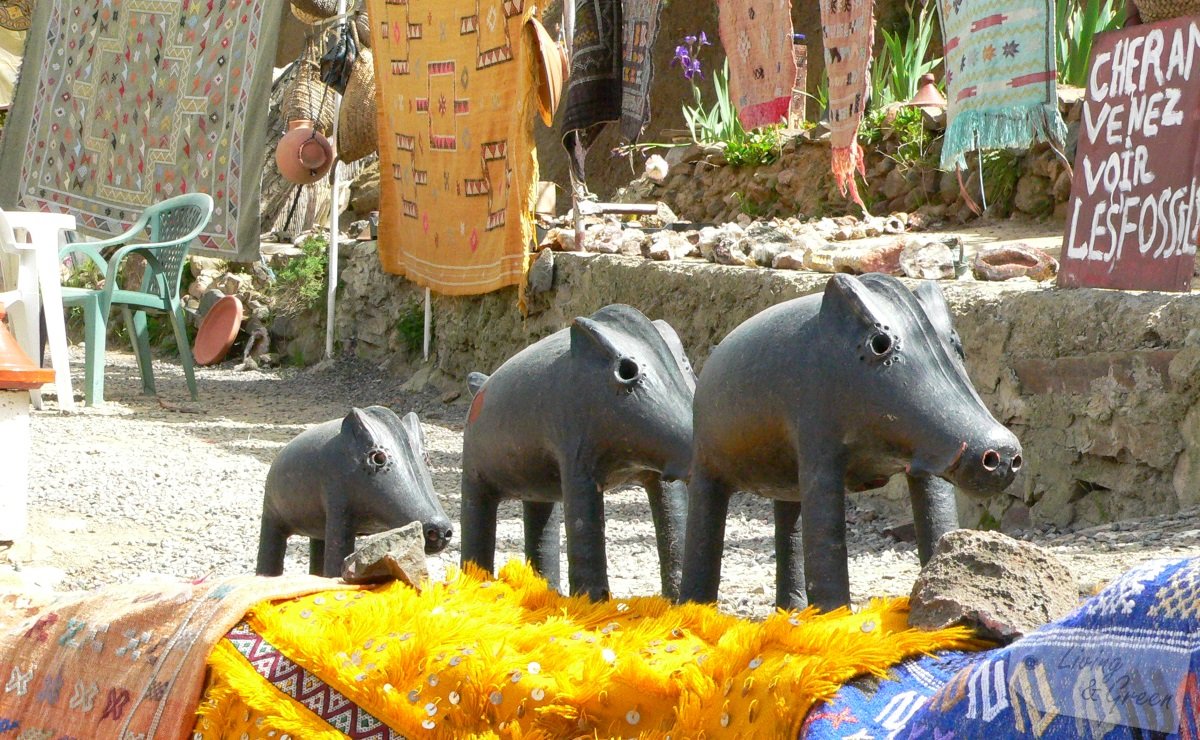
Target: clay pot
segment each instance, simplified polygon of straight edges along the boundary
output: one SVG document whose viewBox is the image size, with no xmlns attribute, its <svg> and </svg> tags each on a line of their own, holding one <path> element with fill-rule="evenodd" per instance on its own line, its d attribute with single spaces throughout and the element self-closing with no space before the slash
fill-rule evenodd
<svg viewBox="0 0 1200 740">
<path fill-rule="evenodd" d="M 973 260 L 973 272 L 979 280 L 1000 281 L 1021 277 L 1027 277 L 1037 281 L 1047 280 L 1055 276 L 1059 267 L 1058 262 L 1043 250 L 1021 243 L 1011 245 L 989 246 L 980 249 Z"/>
<path fill-rule="evenodd" d="M 0 305 L 0 390 L 33 390 L 53 381 L 54 374 L 52 369 L 40 369 L 20 347 L 4 322 L 6 314 L 4 308 Z"/>
<path fill-rule="evenodd" d="M 280 172 L 287 181 L 300 185 L 312 184 L 327 175 L 334 162 L 334 155 L 332 147 L 326 137 L 314 128 L 314 122 L 307 120 L 294 120 L 289 123 L 289 130 L 280 140 L 276 150 L 276 161 Z"/>
</svg>

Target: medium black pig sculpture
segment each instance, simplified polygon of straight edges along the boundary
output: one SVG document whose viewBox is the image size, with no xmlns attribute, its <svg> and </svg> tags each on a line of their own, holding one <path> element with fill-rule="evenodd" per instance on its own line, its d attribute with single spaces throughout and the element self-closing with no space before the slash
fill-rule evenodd
<svg viewBox="0 0 1200 740">
<path fill-rule="evenodd" d="M 694 462 L 690 484 L 682 595 L 685 600 L 713 601 L 717 598 L 728 500 L 734 490 L 754 491 L 774 500 L 777 577 L 776 605 L 795 609 L 809 602 L 826 610 L 849 603 L 844 491 L 879 487 L 893 474 L 907 472 L 921 562 L 927 561 L 939 536 L 957 527 L 954 484 L 970 494 L 985 495 L 1007 488 L 1022 463 L 1018 439 L 991 415 L 971 384 L 961 359 L 961 347 L 939 288 L 933 282 L 922 283 L 914 294 L 895 278 L 874 274 L 858 278 L 836 274 L 820 294 L 775 305 L 741 324 L 713 351 L 698 379 L 694 405 Z"/>
<path fill-rule="evenodd" d="M 341 575 L 344 558 L 353 552 L 356 535 L 376 534 L 420 520 L 425 536 L 425 550 L 429 555 L 443 550 L 452 535 L 451 525 L 437 497 L 427 465 L 423 433 L 416 413 L 409 413 L 402 419 L 387 407 L 375 406 L 352 409 L 344 419 L 325 422 L 305 431 L 288 443 L 274 460 L 267 474 L 256 572 L 260 575 L 277 575 L 282 573 L 287 537 L 296 533 L 310 538 L 310 572 L 334 578 Z"/>
<path fill-rule="evenodd" d="M 462 559 L 490 571 L 494 566 L 498 501 L 508 498 L 522 499 L 526 558 L 557 589 L 559 582 L 559 511 L 565 511 L 569 591 L 602 600 L 609 593 L 605 543 L 604 492 L 614 486 L 639 482 L 647 489 L 655 528 L 664 595 L 677 598 L 686 500 L 685 480 L 691 459 L 691 403 L 696 381 L 675 331 L 663 321 L 652 322 L 629 305 L 610 305 L 535 343 L 508 360 L 489 377 L 474 372 L 469 381 L 474 396 L 464 434 L 462 492 Z"/>
</svg>

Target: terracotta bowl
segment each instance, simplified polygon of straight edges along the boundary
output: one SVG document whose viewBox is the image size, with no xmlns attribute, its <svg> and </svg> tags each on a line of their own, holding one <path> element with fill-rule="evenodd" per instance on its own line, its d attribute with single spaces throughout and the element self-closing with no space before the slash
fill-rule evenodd
<svg viewBox="0 0 1200 740">
<path fill-rule="evenodd" d="M 202 320 L 197 333 L 193 349 L 194 360 L 199 365 L 205 366 L 219 363 L 226 357 L 236 338 L 242 322 L 243 307 L 239 299 L 232 295 L 226 295 L 215 303 Z"/>
</svg>

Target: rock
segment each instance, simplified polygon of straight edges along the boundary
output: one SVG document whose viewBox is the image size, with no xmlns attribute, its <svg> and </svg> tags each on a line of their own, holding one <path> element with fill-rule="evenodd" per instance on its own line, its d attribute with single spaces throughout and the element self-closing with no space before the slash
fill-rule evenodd
<svg viewBox="0 0 1200 740">
<path fill-rule="evenodd" d="M 717 255 L 718 248 L 727 255 L 735 244 L 739 242 L 745 235 L 745 231 L 735 223 L 726 223 L 718 227 L 704 227 L 700 232 L 697 245 L 703 257 L 709 261 L 718 262 Z M 721 264 L 730 264 L 728 261 Z M 737 264 L 743 264 L 740 260 Z"/>
<path fill-rule="evenodd" d="M 621 225 L 609 222 L 586 232 L 584 246 L 586 251 L 607 254 L 620 254 L 623 235 Z"/>
<path fill-rule="evenodd" d="M 661 231 L 653 234 L 644 245 L 644 256 L 650 259 L 658 261 L 667 261 L 682 258 L 693 250 L 693 246 L 683 235 L 673 231 Z"/>
<path fill-rule="evenodd" d="M 528 277 L 528 293 L 532 295 L 548 292 L 553 288 L 554 268 L 554 252 L 550 249 L 544 249 L 539 252 L 537 257 L 530 267 Z"/>
<path fill-rule="evenodd" d="M 972 627 L 983 637 L 1008 643 L 1070 613 L 1079 603 L 1075 579 L 1065 565 L 1047 550 L 1000 533 L 965 529 L 951 532 L 941 538 L 933 556 L 918 577 L 911 592 L 909 626 L 930 631 L 962 623 Z"/>
<path fill-rule="evenodd" d="M 227 271 L 227 264 L 223 259 L 206 257 L 194 255 L 189 255 L 189 269 L 193 277 L 198 277 L 206 270 L 218 274 Z"/>
<path fill-rule="evenodd" d="M 643 256 L 645 246 L 647 242 L 645 233 L 639 229 L 628 228 L 623 231 L 619 249 L 621 254 L 629 256 Z"/>
<path fill-rule="evenodd" d="M 899 542 L 912 543 L 916 543 L 915 522 L 906 522 L 886 528 L 882 531 L 882 534 Z"/>
<path fill-rule="evenodd" d="M 893 240 L 878 240 L 874 243 L 859 245 L 827 245 L 810 250 L 805 263 L 808 268 L 819 272 L 863 274 L 869 272 L 880 272 L 896 275 L 901 274 L 900 259 L 903 247 L 901 242 Z"/>
<path fill-rule="evenodd" d="M 917 279 L 953 279 L 955 275 L 955 255 L 946 242 L 923 238 L 904 242 L 898 259 L 899 267 L 905 276 Z"/>
<path fill-rule="evenodd" d="M 395 579 L 415 587 L 429 577 L 425 556 L 422 523 L 412 522 L 403 527 L 374 535 L 364 539 L 361 545 L 344 561 L 342 577 L 345 582 L 356 584 L 371 583 Z"/>
<path fill-rule="evenodd" d="M 358 174 L 350 184 L 349 201 L 350 208 L 359 216 L 366 217 L 370 212 L 379 210 L 380 196 L 380 183 L 379 162 L 375 161 L 367 165 L 363 171 Z"/>
<path fill-rule="evenodd" d="M 645 162 L 645 174 L 647 178 L 656 183 L 662 183 L 667 177 L 670 167 L 666 159 L 659 155 L 655 154 L 648 157 Z"/>
<path fill-rule="evenodd" d="M 804 262 L 807 252 L 800 250 L 793 250 L 781 253 L 776 256 L 771 266 L 776 269 L 785 269 L 798 270 L 807 269 Z"/>
<path fill-rule="evenodd" d="M 548 247 L 557 251 L 574 251 L 575 247 L 576 239 L 574 230 L 570 228 L 552 228 L 546 234 L 540 246 L 543 247 Z"/>
<path fill-rule="evenodd" d="M 1050 213 L 1053 209 L 1055 201 L 1052 191 L 1053 183 L 1049 178 L 1033 174 L 1022 176 L 1018 181 L 1013 204 L 1016 209 L 1024 213 L 1032 215 L 1044 215 Z"/>
<path fill-rule="evenodd" d="M 445 404 L 451 403 L 461 397 L 461 391 L 456 389 L 448 391 L 442 395 L 440 400 Z"/>
<path fill-rule="evenodd" d="M 972 268 L 976 278 L 982 280 L 1001 281 L 1019 277 L 1027 277 L 1037 281 L 1050 279 L 1056 275 L 1059 263 L 1043 250 L 1021 243 L 1007 245 L 989 246 L 981 248 L 972 261 Z"/>
<path fill-rule="evenodd" d="M 203 292 L 199 299 L 199 303 L 197 308 L 198 318 L 203 318 L 217 301 L 223 298 L 226 294 L 220 290 L 214 289 L 210 289 Z"/>
</svg>

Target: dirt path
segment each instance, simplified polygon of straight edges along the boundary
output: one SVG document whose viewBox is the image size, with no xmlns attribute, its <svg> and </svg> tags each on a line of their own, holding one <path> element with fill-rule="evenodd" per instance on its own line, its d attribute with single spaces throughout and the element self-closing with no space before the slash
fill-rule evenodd
<svg viewBox="0 0 1200 740">
<path fill-rule="evenodd" d="M 111 352 L 105 406 L 72 414 L 59 414 L 53 400 L 32 418 L 34 467 L 30 474 L 30 538 L 0 555 L 0 581 L 20 579 L 60 588 L 87 588 L 159 574 L 185 578 L 252 572 L 257 547 L 262 485 L 271 460 L 280 447 L 307 426 L 344 415 L 352 405 L 383 404 L 401 413 L 416 410 L 424 422 L 435 485 L 452 520 L 457 522 L 462 422 L 467 408 L 463 397 L 448 403 L 439 397 L 405 391 L 403 381 L 356 361 L 341 361 L 327 369 L 238 372 L 231 365 L 198 371 L 202 400 L 190 403 L 176 364 L 170 361 L 155 363 L 162 403 L 142 396 L 133 357 Z M 1200 553 L 1200 519 L 1195 511 L 1077 533 L 1028 533 L 1029 538 L 1051 546 L 1073 569 L 1084 591 L 1146 557 Z M 761 616 L 769 612 L 775 590 L 770 504 L 753 496 L 738 495 L 730 508 L 721 603 L 738 614 Z M 656 593 L 659 589 L 657 559 L 645 496 L 637 489 L 610 494 L 606 501 L 611 586 L 616 595 Z M 918 569 L 914 546 L 888 538 L 882 532 L 896 523 L 850 505 L 851 586 L 855 599 L 908 592 Z M 501 507 L 498 563 L 522 552 L 519 506 L 510 502 Z M 307 545 L 297 537 L 289 547 L 288 570 L 301 572 L 306 566 Z M 435 572 L 458 562 L 458 542 L 430 562 Z"/>
</svg>

